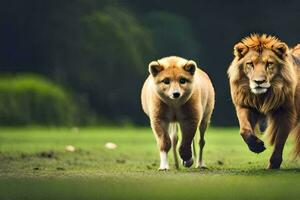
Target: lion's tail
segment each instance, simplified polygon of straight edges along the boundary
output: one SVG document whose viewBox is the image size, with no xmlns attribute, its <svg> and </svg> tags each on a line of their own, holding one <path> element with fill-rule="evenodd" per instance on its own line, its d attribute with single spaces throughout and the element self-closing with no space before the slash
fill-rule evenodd
<svg viewBox="0 0 300 200">
<path fill-rule="evenodd" d="M 300 157 L 300 124 L 299 122 L 295 128 L 294 127 L 293 134 L 295 141 L 294 154 L 295 158 L 298 157 Z"/>
</svg>

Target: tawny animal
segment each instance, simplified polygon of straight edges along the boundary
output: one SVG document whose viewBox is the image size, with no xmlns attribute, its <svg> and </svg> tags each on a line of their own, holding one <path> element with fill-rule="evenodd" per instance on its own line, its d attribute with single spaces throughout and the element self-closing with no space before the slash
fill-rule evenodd
<svg viewBox="0 0 300 200">
<path fill-rule="evenodd" d="M 191 60 L 187 60 L 180 57 L 172 56 L 153 61 L 149 65 L 149 70 L 150 74 L 143 86 L 141 96 L 142 106 L 145 113 L 149 116 L 152 129 L 155 136 L 160 153 L 160 170 L 167 170 L 169 167 L 167 155 L 172 145 L 175 163 L 175 168 L 179 167 L 177 155 L 178 132 L 177 124 L 179 124 L 182 132 L 182 141 L 179 149 L 179 153 L 185 167 L 189 167 L 193 165 L 191 145 L 198 127 L 200 132 L 200 139 L 199 144 L 200 148 L 196 167 L 205 167 L 202 156 L 205 143 L 204 135 L 212 114 L 214 106 L 214 90 L 211 82 L 207 74 L 198 68 L 196 63 Z"/>
<path fill-rule="evenodd" d="M 257 137 L 258 129 L 258 125 L 265 117 L 267 121 L 266 137 L 274 148 L 268 164 L 268 169 L 279 169 L 281 165 L 283 150 L 287 139 L 290 133 L 294 133 L 296 139 L 295 143 L 295 156 L 300 156 L 300 59 L 300 45 L 290 50 L 287 45 L 276 37 L 264 34 L 263 35 L 253 34 L 241 40 L 241 41 L 234 46 L 234 58 L 228 70 L 232 100 L 235 106 L 240 128 L 240 134 L 252 152 L 260 153 L 265 150 L 264 142 Z"/>
</svg>

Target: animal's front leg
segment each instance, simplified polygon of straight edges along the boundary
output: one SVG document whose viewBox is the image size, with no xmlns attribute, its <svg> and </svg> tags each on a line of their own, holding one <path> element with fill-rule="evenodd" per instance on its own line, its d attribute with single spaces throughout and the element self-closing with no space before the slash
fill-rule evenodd
<svg viewBox="0 0 300 200">
<path fill-rule="evenodd" d="M 154 134 L 156 138 L 157 143 L 160 153 L 160 165 L 159 170 L 168 170 L 169 168 L 168 160 L 167 155 L 171 147 L 171 141 L 168 133 L 168 129 L 169 123 L 166 122 L 162 120 L 151 120 L 151 126 L 153 130 Z"/>
<path fill-rule="evenodd" d="M 237 116 L 239 121 L 240 129 L 240 133 L 243 139 L 248 146 L 248 147 L 252 152 L 256 153 L 260 153 L 264 151 L 266 149 L 263 142 L 254 134 L 254 128 L 257 122 L 258 118 L 258 114 L 253 111 L 250 110 L 250 109 L 238 106 L 236 108 Z"/>
<path fill-rule="evenodd" d="M 180 126 L 182 134 L 182 141 L 179 150 L 180 157 L 181 157 L 183 161 L 183 165 L 186 167 L 191 167 L 193 164 L 192 151 L 191 147 L 193 139 L 195 135 L 197 128 L 199 125 L 199 120 L 197 119 L 187 119 L 180 122 Z"/>
<path fill-rule="evenodd" d="M 282 161 L 282 156 L 284 147 L 288 136 L 292 128 L 295 118 L 295 114 L 293 110 L 289 111 L 281 111 L 279 110 L 271 114 L 269 118 L 270 120 L 270 125 L 268 129 L 267 130 L 267 136 L 269 136 L 270 142 L 272 144 L 274 144 L 274 148 L 271 157 L 269 161 L 268 169 L 279 169 L 281 165 Z"/>
</svg>

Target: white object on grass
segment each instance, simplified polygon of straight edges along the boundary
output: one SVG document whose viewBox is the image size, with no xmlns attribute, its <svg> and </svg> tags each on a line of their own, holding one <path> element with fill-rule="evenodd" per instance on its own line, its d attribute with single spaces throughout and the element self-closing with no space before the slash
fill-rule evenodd
<svg viewBox="0 0 300 200">
<path fill-rule="evenodd" d="M 117 145 L 116 144 L 111 142 L 107 142 L 105 145 L 106 148 L 109 149 L 116 149 L 117 147 Z"/>
<path fill-rule="evenodd" d="M 76 148 L 72 145 L 67 145 L 65 148 L 65 150 L 71 152 L 75 152 Z"/>
</svg>

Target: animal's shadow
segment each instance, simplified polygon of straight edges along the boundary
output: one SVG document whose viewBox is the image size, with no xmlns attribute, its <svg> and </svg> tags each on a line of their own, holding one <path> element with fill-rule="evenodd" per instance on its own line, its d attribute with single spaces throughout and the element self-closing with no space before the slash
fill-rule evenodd
<svg viewBox="0 0 300 200">
<path fill-rule="evenodd" d="M 180 171 L 184 173 L 188 173 L 207 174 L 221 174 L 236 175 L 255 176 L 264 175 L 285 174 L 291 174 L 300 173 L 300 168 L 284 168 L 275 170 L 263 169 L 264 168 L 258 169 L 232 169 L 228 168 L 224 169 L 218 168 L 196 169 L 184 169 L 182 168 L 177 171 Z"/>
</svg>

